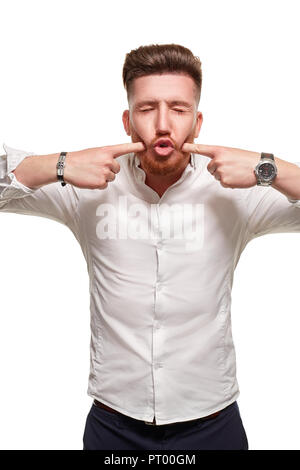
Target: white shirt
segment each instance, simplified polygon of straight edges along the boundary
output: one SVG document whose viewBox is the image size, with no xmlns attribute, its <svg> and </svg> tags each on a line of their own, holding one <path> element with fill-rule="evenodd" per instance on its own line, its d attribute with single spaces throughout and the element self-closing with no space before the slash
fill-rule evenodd
<svg viewBox="0 0 300 470">
<path fill-rule="evenodd" d="M 284 232 L 300 232 L 300 201 L 293 202 L 272 187 L 255 186 L 247 189 L 224 188 L 206 169 L 211 158 L 193 154 L 180 179 L 167 189 L 161 198 L 155 191 L 145 184 L 145 173 L 139 166 L 139 157 L 131 153 L 117 158 L 122 168 L 105 190 L 86 190 L 56 182 L 35 190 L 28 188 L 17 181 L 12 171 L 24 157 L 35 154 L 11 148 L 3 144 L 6 155 L 0 156 L 0 211 L 33 215 L 50 218 L 66 225 L 78 240 L 86 260 L 90 281 L 91 344 L 88 395 L 133 418 L 151 422 L 155 416 L 157 425 L 196 419 L 222 409 L 236 400 L 239 395 L 239 388 L 236 376 L 236 360 L 231 328 L 231 294 L 234 270 L 245 246 L 252 239 L 267 233 Z"/>
</svg>

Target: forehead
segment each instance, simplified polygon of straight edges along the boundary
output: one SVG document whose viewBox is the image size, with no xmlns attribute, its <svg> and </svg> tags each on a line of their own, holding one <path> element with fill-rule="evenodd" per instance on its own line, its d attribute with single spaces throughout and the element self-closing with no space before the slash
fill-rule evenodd
<svg viewBox="0 0 300 470">
<path fill-rule="evenodd" d="M 136 78 L 132 84 L 132 101 L 136 103 L 141 100 L 169 100 L 184 99 L 188 101 L 193 102 L 195 98 L 195 84 L 192 78 L 186 74 L 176 73 L 166 73 L 162 74 L 154 74 Z"/>
</svg>

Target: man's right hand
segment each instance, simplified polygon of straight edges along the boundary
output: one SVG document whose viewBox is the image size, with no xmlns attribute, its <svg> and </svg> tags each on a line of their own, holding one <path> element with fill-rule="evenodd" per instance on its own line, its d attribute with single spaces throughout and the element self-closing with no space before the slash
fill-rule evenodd
<svg viewBox="0 0 300 470">
<path fill-rule="evenodd" d="M 109 182 L 113 181 L 120 170 L 120 165 L 114 158 L 133 152 L 137 153 L 146 149 L 142 142 L 129 143 L 93 148 L 89 148 L 84 150 L 67 153 L 65 161 L 64 176 L 64 181 L 76 187 L 90 189 L 103 189 L 107 188 Z"/>
</svg>

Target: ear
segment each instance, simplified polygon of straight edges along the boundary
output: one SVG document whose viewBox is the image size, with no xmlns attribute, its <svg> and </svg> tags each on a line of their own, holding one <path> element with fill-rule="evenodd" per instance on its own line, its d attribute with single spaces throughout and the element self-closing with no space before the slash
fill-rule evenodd
<svg viewBox="0 0 300 470">
<path fill-rule="evenodd" d="M 129 110 L 126 110 L 123 112 L 122 119 L 125 131 L 129 136 L 131 135 L 129 121 Z"/>
<path fill-rule="evenodd" d="M 201 112 L 197 112 L 196 125 L 195 124 L 194 138 L 197 138 L 199 135 L 200 131 L 203 121 L 203 114 Z"/>
</svg>

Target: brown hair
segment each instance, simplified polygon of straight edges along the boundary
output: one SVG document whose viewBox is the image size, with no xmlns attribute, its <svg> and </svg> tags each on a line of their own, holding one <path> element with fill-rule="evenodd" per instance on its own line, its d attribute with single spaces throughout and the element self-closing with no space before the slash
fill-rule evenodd
<svg viewBox="0 0 300 470">
<path fill-rule="evenodd" d="M 142 76 L 174 72 L 188 74 L 194 81 L 196 86 L 195 93 L 195 98 L 198 106 L 200 100 L 202 81 L 202 76 L 201 63 L 200 58 L 196 56 L 186 47 L 176 44 L 150 44 L 152 45 L 142 46 L 127 53 L 124 62 L 122 75 L 124 87 L 127 92 L 127 99 L 129 100 L 132 90 L 132 84 L 134 79 Z"/>
</svg>

